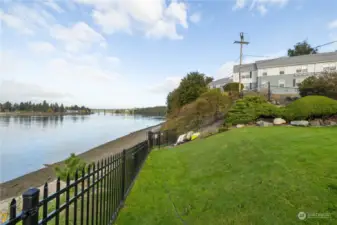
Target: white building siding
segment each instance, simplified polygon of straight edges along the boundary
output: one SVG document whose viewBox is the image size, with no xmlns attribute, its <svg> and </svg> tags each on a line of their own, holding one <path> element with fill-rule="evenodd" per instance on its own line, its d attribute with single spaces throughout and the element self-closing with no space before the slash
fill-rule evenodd
<svg viewBox="0 0 337 225">
<path fill-rule="evenodd" d="M 269 76 L 273 76 L 284 75 L 279 72 L 284 70 L 284 74 L 290 74 L 309 73 L 319 73 L 324 72 L 324 68 L 333 68 L 337 67 L 337 61 L 335 62 L 327 63 L 307 64 L 291 66 L 281 67 L 270 68 L 258 69 L 258 77 Z M 266 73 L 268 75 L 263 75 Z M 297 72 L 300 71 L 302 72 Z"/>
<path fill-rule="evenodd" d="M 241 67 L 241 81 L 244 85 L 246 89 L 258 87 L 258 88 L 268 83 L 272 86 L 279 87 L 281 93 L 283 88 L 289 87 L 289 92 L 296 91 L 297 85 L 300 83 L 306 78 L 315 74 L 319 74 L 326 71 L 337 71 L 337 52 L 332 52 L 328 53 L 322 53 L 313 55 L 309 55 L 290 57 L 282 57 L 277 59 L 257 61 L 252 64 L 245 64 L 239 67 L 238 65 L 234 66 L 233 71 L 233 82 L 239 82 L 239 72 Z"/>
</svg>

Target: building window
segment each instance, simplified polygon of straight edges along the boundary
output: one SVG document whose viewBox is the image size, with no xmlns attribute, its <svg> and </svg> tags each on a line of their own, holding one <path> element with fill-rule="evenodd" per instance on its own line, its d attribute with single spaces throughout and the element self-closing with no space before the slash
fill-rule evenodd
<svg viewBox="0 0 337 225">
<path fill-rule="evenodd" d="M 252 78 L 252 71 L 250 71 L 250 78 Z"/>
<path fill-rule="evenodd" d="M 296 73 L 301 73 L 302 72 L 302 68 L 297 68 L 296 71 Z"/>
<path fill-rule="evenodd" d="M 302 66 L 302 73 L 304 73 L 308 72 L 308 70 L 307 66 Z"/>
<path fill-rule="evenodd" d="M 323 71 L 326 72 L 336 71 L 336 65 L 334 64 L 327 64 L 323 66 Z"/>
<path fill-rule="evenodd" d="M 293 79 L 293 87 L 298 87 L 299 85 L 303 80 L 304 79 Z"/>
<path fill-rule="evenodd" d="M 279 87 L 283 87 L 281 88 L 285 87 L 285 80 L 279 80 L 278 83 Z"/>
<path fill-rule="evenodd" d="M 252 88 L 252 83 L 249 84 L 250 88 L 251 90 Z"/>
<path fill-rule="evenodd" d="M 262 75 L 265 76 L 267 76 L 267 72 L 265 71 L 263 71 Z"/>
<path fill-rule="evenodd" d="M 281 75 L 285 74 L 285 68 L 280 68 L 279 71 L 280 76 Z"/>
</svg>

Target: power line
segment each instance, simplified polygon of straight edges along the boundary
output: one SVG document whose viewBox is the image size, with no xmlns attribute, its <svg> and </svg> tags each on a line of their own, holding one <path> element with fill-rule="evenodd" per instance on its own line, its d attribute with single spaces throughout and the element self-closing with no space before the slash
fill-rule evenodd
<svg viewBox="0 0 337 225">
<path fill-rule="evenodd" d="M 334 41 L 330 42 L 314 47 L 316 48 L 313 49 L 315 49 L 328 45 L 335 43 L 337 43 L 337 40 Z"/>
</svg>

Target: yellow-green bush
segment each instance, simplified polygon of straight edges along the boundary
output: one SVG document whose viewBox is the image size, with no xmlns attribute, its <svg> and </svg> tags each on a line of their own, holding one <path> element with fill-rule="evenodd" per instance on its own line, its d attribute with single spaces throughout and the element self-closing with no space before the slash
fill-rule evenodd
<svg viewBox="0 0 337 225">
<path fill-rule="evenodd" d="M 294 120 L 305 119 L 322 118 L 331 116 L 337 114 L 337 101 L 327 97 L 321 96 L 307 96 L 302 98 L 301 98 L 293 102 L 286 107 L 285 113 L 284 115 L 287 120 Z"/>
</svg>

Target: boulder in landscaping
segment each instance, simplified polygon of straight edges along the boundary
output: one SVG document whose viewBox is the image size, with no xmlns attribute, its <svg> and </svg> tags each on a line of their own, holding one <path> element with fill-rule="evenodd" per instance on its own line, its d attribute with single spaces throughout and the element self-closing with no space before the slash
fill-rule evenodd
<svg viewBox="0 0 337 225">
<path fill-rule="evenodd" d="M 308 126 L 309 124 L 309 122 L 304 120 L 300 120 L 302 121 L 291 121 L 290 125 L 291 124 L 293 126 Z"/>
<path fill-rule="evenodd" d="M 238 124 L 237 123 L 236 128 L 242 128 L 246 126 L 242 124 Z"/>
<path fill-rule="evenodd" d="M 273 123 L 271 123 L 264 121 L 259 121 L 255 123 L 257 124 L 257 125 L 262 127 L 266 127 L 273 126 Z"/>
<path fill-rule="evenodd" d="M 310 126 L 317 126 L 315 127 L 320 126 L 324 125 L 324 124 L 323 120 L 319 119 L 315 119 L 317 120 L 313 120 L 309 122 Z"/>
<path fill-rule="evenodd" d="M 286 121 L 284 119 L 280 118 L 276 118 L 273 120 L 273 124 L 275 125 L 279 125 L 286 124 Z"/>
<path fill-rule="evenodd" d="M 324 123 L 324 125 L 329 126 L 333 126 L 337 125 L 337 123 L 333 121 L 329 120 L 325 120 Z"/>
</svg>

